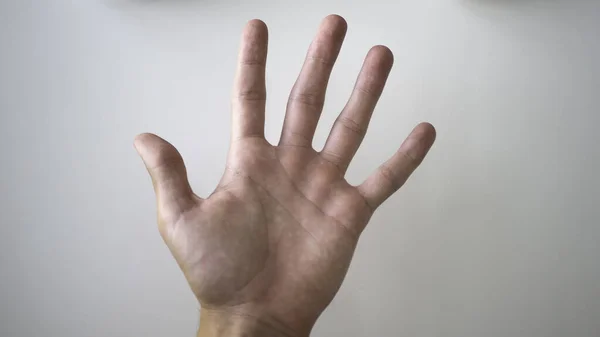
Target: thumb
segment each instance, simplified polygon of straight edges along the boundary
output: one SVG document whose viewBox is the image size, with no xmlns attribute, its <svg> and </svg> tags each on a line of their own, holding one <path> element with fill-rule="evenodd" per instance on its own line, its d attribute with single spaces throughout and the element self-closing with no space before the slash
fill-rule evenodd
<svg viewBox="0 0 600 337">
<path fill-rule="evenodd" d="M 157 200 L 159 219 L 167 222 L 176 220 L 178 216 L 190 208 L 195 204 L 195 199 L 187 177 L 187 173 L 184 162 L 180 154 L 175 147 L 163 139 L 153 134 L 145 133 L 137 136 L 134 141 L 134 145 L 138 153 L 141 157 L 151 177 Z"/>
</svg>

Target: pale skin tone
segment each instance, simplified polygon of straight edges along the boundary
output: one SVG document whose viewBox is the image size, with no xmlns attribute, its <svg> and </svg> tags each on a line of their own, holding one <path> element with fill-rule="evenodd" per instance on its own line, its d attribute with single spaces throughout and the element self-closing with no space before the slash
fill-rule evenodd
<svg viewBox="0 0 600 337">
<path fill-rule="evenodd" d="M 270 144 L 264 137 L 265 103 L 266 99 L 265 70 L 267 51 L 267 26 L 259 20 L 250 21 L 243 31 L 232 98 L 232 135 L 226 169 L 220 182 L 212 194 L 205 199 L 195 195 L 190 186 L 182 157 L 172 145 L 155 135 L 143 133 L 135 138 L 135 146 L 150 173 L 157 198 L 159 231 L 181 268 L 202 308 L 198 336 L 308 336 L 315 322 L 336 294 L 345 276 L 359 237 L 375 210 L 403 184 L 422 161 L 435 139 L 435 129 L 428 123 L 419 124 L 391 157 L 358 186 L 349 185 L 344 175 L 366 132 L 368 124 L 392 66 L 394 56 L 386 46 L 375 46 L 368 52 L 351 96 L 339 115 L 322 150 L 313 150 L 312 141 L 323 106 L 328 79 L 346 33 L 346 21 L 332 14 L 324 19 L 308 51 L 304 65 L 289 98 L 282 133 L 278 144 Z"/>
</svg>

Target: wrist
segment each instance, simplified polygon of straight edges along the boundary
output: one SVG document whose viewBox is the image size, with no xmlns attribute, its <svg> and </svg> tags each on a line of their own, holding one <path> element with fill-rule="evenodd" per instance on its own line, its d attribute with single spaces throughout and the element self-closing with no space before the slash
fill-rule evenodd
<svg viewBox="0 0 600 337">
<path fill-rule="evenodd" d="M 308 337 L 308 334 L 299 334 L 291 330 L 276 320 L 262 315 L 244 313 L 231 310 L 207 309 L 202 308 L 200 318 L 200 326 L 198 330 L 197 337 Z"/>
</svg>

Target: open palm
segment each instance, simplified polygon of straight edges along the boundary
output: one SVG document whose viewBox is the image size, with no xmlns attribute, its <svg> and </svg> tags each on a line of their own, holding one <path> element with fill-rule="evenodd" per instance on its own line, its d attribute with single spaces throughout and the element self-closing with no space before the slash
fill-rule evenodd
<svg viewBox="0 0 600 337">
<path fill-rule="evenodd" d="M 264 139 L 265 89 L 265 69 L 267 50 L 267 27 L 257 19 L 248 23 L 243 34 L 233 98 L 233 131 L 226 172 L 214 192 L 206 200 L 196 196 L 189 185 L 183 160 L 174 147 L 154 134 L 143 134 L 136 137 L 135 145 L 151 175 L 157 197 L 160 232 L 179 264 L 202 307 L 206 328 L 216 332 L 211 321 L 219 320 L 229 326 L 240 321 L 248 321 L 256 327 L 281 335 L 308 335 L 317 318 L 334 297 L 344 278 L 360 234 L 376 208 L 402 185 L 422 160 L 434 141 L 435 131 L 431 125 L 423 123 L 416 128 L 393 156 L 359 186 L 353 186 L 346 182 L 344 175 L 366 132 L 367 126 L 393 63 L 393 56 L 387 47 L 375 46 L 368 54 L 349 101 L 338 118 L 322 151 L 312 149 L 312 140 L 323 105 L 328 80 L 346 32 L 346 23 L 341 17 L 332 15 L 324 20 L 310 48 L 300 75 L 290 95 L 282 134 L 278 146 L 273 146 Z"/>
</svg>

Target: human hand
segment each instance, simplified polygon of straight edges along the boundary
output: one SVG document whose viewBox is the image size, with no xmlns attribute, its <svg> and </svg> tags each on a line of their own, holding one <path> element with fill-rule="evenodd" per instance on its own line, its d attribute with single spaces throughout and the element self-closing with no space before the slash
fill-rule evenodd
<svg viewBox="0 0 600 337">
<path fill-rule="evenodd" d="M 265 67 L 267 52 L 267 28 L 262 21 L 251 20 L 244 29 L 233 93 L 233 121 L 231 143 L 225 172 L 214 192 L 206 199 L 195 196 L 189 184 L 183 159 L 172 145 L 152 133 L 136 136 L 135 145 L 151 176 L 157 198 L 159 231 L 178 263 L 201 305 L 200 336 L 308 336 L 316 320 L 336 294 L 345 276 L 359 237 L 376 208 L 401 186 L 421 162 L 435 140 L 435 129 L 426 122 L 417 126 L 394 155 L 359 186 L 352 186 L 344 179 L 344 175 L 366 132 L 367 126 L 393 63 L 391 50 L 378 45 L 369 51 L 349 101 L 337 119 L 322 151 L 312 149 L 312 140 L 323 105 L 328 80 L 346 32 L 346 22 L 339 16 L 331 15 L 324 19 L 310 47 L 302 70 L 289 98 L 282 134 L 278 146 L 271 145 L 264 137 L 265 99 Z"/>
</svg>

